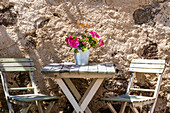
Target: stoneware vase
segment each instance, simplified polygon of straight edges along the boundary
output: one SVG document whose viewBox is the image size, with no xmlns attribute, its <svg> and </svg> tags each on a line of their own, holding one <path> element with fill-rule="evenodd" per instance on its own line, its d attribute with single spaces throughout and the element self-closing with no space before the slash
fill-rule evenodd
<svg viewBox="0 0 170 113">
<path fill-rule="evenodd" d="M 84 52 L 82 52 L 82 51 L 78 49 L 79 53 L 74 53 L 74 57 L 75 59 L 76 65 L 88 65 L 89 57 L 89 50 L 87 50 Z"/>
</svg>

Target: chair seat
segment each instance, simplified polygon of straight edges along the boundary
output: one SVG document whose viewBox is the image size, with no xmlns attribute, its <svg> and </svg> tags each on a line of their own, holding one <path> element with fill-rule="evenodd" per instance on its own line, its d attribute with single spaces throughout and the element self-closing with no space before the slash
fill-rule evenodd
<svg viewBox="0 0 170 113">
<path fill-rule="evenodd" d="M 27 102 L 30 102 L 40 100 L 38 101 L 45 100 L 55 100 L 59 99 L 59 97 L 51 96 L 49 96 L 41 94 L 28 94 L 24 95 L 19 95 L 9 96 L 9 99 L 13 101 Z"/>
<path fill-rule="evenodd" d="M 108 101 L 112 101 L 125 102 L 132 102 L 130 103 L 134 102 L 133 103 L 137 102 L 135 103 L 140 102 L 151 101 L 155 99 L 154 97 L 139 96 L 132 95 L 123 95 L 114 97 L 106 98 L 101 98 L 101 100 Z"/>
</svg>

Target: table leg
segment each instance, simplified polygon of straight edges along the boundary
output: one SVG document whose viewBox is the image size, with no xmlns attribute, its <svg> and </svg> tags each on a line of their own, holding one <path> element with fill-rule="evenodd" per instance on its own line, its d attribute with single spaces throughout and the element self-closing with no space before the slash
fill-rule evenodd
<svg viewBox="0 0 170 113">
<path fill-rule="evenodd" d="M 79 102 L 80 108 L 84 111 L 87 107 L 87 106 L 95 94 L 102 83 L 104 79 L 102 78 L 97 78 L 99 79 L 94 79 L 88 88 L 83 96 Z"/>
<path fill-rule="evenodd" d="M 83 111 L 84 111 L 89 103 L 90 102 L 97 91 L 102 83 L 104 79 L 105 78 L 97 78 L 99 79 L 94 79 L 89 87 L 80 101 L 79 104 L 82 104 L 80 106 Z"/>
<path fill-rule="evenodd" d="M 80 101 L 81 97 L 80 93 L 78 91 L 72 82 L 69 78 L 65 78 L 64 80 L 71 91 L 78 101 Z M 92 113 L 90 109 L 87 107 L 85 110 L 86 113 Z M 75 113 L 75 111 L 72 112 Z"/>
<path fill-rule="evenodd" d="M 76 111 L 78 113 L 80 112 L 83 113 L 84 110 L 82 110 L 73 96 L 67 87 L 64 82 L 61 78 L 57 78 L 56 80 L 58 84 L 66 96 L 69 101 L 72 105 Z"/>
</svg>

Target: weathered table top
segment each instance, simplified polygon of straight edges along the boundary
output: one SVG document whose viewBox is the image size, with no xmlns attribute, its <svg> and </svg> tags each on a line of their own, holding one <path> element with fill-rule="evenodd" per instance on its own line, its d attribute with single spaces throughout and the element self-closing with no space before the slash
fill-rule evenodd
<svg viewBox="0 0 170 113">
<path fill-rule="evenodd" d="M 114 75 L 115 71 L 114 67 L 112 63 L 100 63 L 96 64 L 82 65 L 76 65 L 73 63 L 51 63 L 47 65 L 46 65 L 42 71 L 41 72 L 47 77 L 65 78 L 112 78 Z"/>
</svg>

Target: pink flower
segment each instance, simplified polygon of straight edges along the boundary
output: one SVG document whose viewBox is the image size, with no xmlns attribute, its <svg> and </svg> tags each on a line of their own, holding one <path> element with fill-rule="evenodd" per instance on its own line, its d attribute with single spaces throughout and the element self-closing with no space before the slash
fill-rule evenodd
<svg viewBox="0 0 170 113">
<path fill-rule="evenodd" d="M 95 31 L 94 33 L 97 38 L 99 38 L 99 36 Z"/>
<path fill-rule="evenodd" d="M 93 38 L 94 37 L 97 36 L 95 37 L 99 38 L 99 35 L 95 32 L 91 31 L 89 32 Z"/>
<path fill-rule="evenodd" d="M 67 43 L 68 46 L 69 44 L 72 49 L 72 47 L 77 48 L 79 45 L 79 40 L 75 35 L 75 40 L 74 37 L 70 36 L 68 37 L 66 37 L 65 40 Z"/>
<path fill-rule="evenodd" d="M 65 40 L 67 43 L 68 46 L 70 44 L 70 40 L 73 40 L 73 37 L 71 36 L 67 37 L 65 37 Z"/>
<path fill-rule="evenodd" d="M 93 38 L 95 35 L 93 31 L 88 32 L 90 33 Z"/>
<path fill-rule="evenodd" d="M 100 39 L 99 41 L 100 45 L 101 46 L 105 45 L 104 44 L 103 40 Z"/>
<path fill-rule="evenodd" d="M 85 42 L 81 42 L 84 44 L 85 46 Z"/>
</svg>

